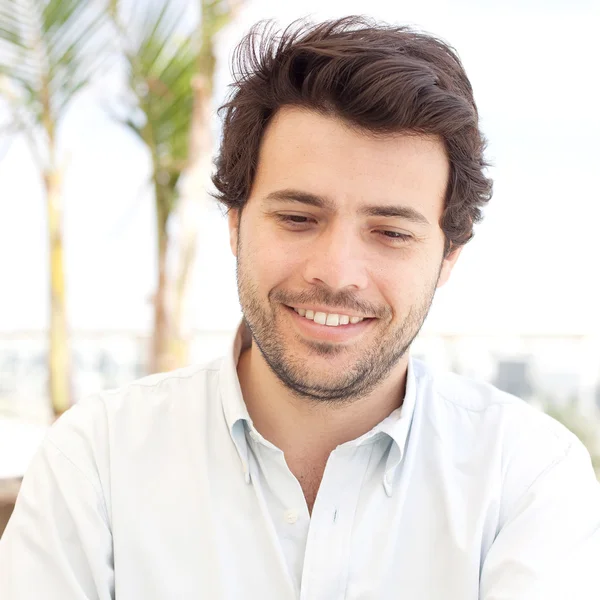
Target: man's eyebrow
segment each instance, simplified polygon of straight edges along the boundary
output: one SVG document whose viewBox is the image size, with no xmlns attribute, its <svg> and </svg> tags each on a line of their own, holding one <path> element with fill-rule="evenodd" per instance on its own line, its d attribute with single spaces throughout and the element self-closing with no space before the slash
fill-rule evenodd
<svg viewBox="0 0 600 600">
<path fill-rule="evenodd" d="M 335 204 L 328 198 L 305 191 L 290 189 L 284 189 L 269 193 L 264 199 L 268 201 L 288 201 L 295 202 L 312 206 L 331 212 L 336 212 Z M 384 217 L 401 218 L 418 224 L 431 225 L 424 215 L 411 207 L 406 206 L 388 205 L 362 205 L 359 210 L 359 214 L 366 216 L 377 217 Z"/>
<path fill-rule="evenodd" d="M 375 206 L 377 205 L 366 205 L 360 209 L 360 213 L 367 216 L 384 217 L 392 217 L 401 218 L 418 224 L 429 225 L 430 224 L 426 217 L 421 213 L 410 207 L 405 206 L 387 205 Z"/>
<path fill-rule="evenodd" d="M 265 200 L 282 201 L 288 201 L 300 203 L 312 206 L 333 212 L 335 211 L 335 205 L 330 199 L 308 192 L 291 189 L 284 189 L 271 192 L 265 198 Z"/>
</svg>

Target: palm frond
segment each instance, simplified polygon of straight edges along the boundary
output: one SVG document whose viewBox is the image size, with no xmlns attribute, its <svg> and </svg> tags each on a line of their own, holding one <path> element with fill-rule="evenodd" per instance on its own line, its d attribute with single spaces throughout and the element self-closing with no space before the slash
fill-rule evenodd
<svg viewBox="0 0 600 600">
<path fill-rule="evenodd" d="M 4 40 L 12 44 L 19 44 L 21 40 L 19 33 L 13 29 L 8 27 L 8 24 L 2 20 L 2 15 L 0 15 L 0 39 Z"/>
<path fill-rule="evenodd" d="M 9 37 L 10 43 L 20 43 L 25 29 L 29 21 L 29 17 L 26 10 L 19 0 L 3 0 L 0 3 L 0 22 L 5 35 Z M 4 36 L 0 36 L 0 39 L 5 39 Z"/>
<path fill-rule="evenodd" d="M 137 53 L 140 69 L 147 74 L 152 73 L 154 65 L 157 59 L 161 54 L 170 40 L 170 35 L 168 23 L 171 20 L 171 26 L 178 25 L 169 12 L 169 3 L 165 0 L 157 15 L 153 18 L 152 11 L 148 11 L 148 15 L 146 21 L 146 31 L 142 32 L 142 37 L 137 49 Z"/>
<path fill-rule="evenodd" d="M 46 110 L 52 110 L 54 120 L 60 117 L 76 93 L 84 87 L 97 70 L 100 56 L 108 61 L 108 53 L 104 49 L 110 39 L 102 2 L 90 2 L 86 0 L 38 0 L 34 1 L 12 0 L 0 0 L 0 67 L 30 98 L 43 93 L 50 96 Z"/>
<path fill-rule="evenodd" d="M 131 118 L 127 118 L 121 121 L 125 125 L 144 143 L 147 141 L 144 139 L 143 125 L 142 127 L 137 123 L 135 123 Z"/>
<path fill-rule="evenodd" d="M 46 35 L 47 42 L 50 45 L 55 35 L 61 36 L 65 30 L 66 26 L 72 26 L 73 22 L 77 19 L 80 13 L 86 10 L 86 3 L 83 3 L 78 0 L 48 0 L 41 10 L 41 26 Z"/>
<path fill-rule="evenodd" d="M 137 107 L 145 113 L 146 123 L 143 128 L 134 128 L 132 122 L 126 123 L 130 129 L 134 129 L 149 147 L 151 153 L 160 164 L 155 164 L 155 168 L 162 168 L 166 164 L 170 165 L 168 170 L 172 173 L 175 163 L 180 170 L 187 156 L 187 145 L 193 102 L 192 77 L 196 71 L 197 55 L 194 36 L 186 32 L 185 11 L 167 0 L 160 0 L 150 10 L 142 0 L 134 3 L 132 14 L 135 18 L 137 27 L 130 23 L 127 30 L 126 53 L 129 63 L 131 92 L 137 99 Z M 171 189 L 179 175 L 177 171 L 166 185 Z M 139 9 L 142 4 L 147 8 L 142 18 Z M 120 24 L 120 29 L 124 38 L 124 28 Z"/>
<path fill-rule="evenodd" d="M 100 31 L 104 27 L 105 23 L 103 15 L 99 14 L 94 18 L 85 21 L 76 23 L 76 29 L 63 35 L 56 35 L 54 39 L 48 44 L 48 53 L 53 66 L 58 65 L 73 64 L 76 59 L 82 60 L 83 56 L 82 49 L 90 50 L 85 45 L 91 45 L 90 43 Z"/>
</svg>

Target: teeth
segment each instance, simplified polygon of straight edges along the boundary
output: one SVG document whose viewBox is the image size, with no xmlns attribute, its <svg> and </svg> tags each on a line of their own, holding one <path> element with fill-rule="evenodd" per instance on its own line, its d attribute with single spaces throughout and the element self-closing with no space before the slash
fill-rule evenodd
<svg viewBox="0 0 600 600">
<path fill-rule="evenodd" d="M 326 320 L 325 324 L 328 326 L 335 326 L 339 325 L 340 317 L 339 315 L 335 314 L 328 314 L 326 318 Z"/>
<path fill-rule="evenodd" d="M 317 324 L 325 325 L 327 317 L 326 313 L 320 312 L 316 312 L 314 316 L 314 322 L 319 323 Z"/>
<path fill-rule="evenodd" d="M 363 317 L 351 317 L 347 315 L 332 314 L 297 308 L 293 309 L 301 316 L 320 324 L 334 327 L 340 325 L 356 324 L 362 321 Z"/>
</svg>

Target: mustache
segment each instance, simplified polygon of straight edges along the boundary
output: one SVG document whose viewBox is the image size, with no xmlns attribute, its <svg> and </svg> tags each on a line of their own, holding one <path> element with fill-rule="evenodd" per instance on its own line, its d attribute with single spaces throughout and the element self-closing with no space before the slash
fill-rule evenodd
<svg viewBox="0 0 600 600">
<path fill-rule="evenodd" d="M 304 305 L 319 304 L 333 306 L 353 312 L 371 315 L 377 318 L 387 318 L 391 312 L 389 307 L 380 307 L 356 298 L 352 293 L 346 291 L 334 293 L 321 288 L 316 288 L 313 290 L 300 292 L 292 294 L 281 290 L 275 290 L 270 295 L 271 301 L 285 304 L 291 306 L 298 304 L 306 304 Z"/>
</svg>

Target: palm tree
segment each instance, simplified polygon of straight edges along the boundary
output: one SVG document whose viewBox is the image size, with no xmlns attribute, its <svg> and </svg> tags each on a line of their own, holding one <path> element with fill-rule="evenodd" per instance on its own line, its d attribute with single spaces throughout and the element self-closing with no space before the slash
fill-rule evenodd
<svg viewBox="0 0 600 600">
<path fill-rule="evenodd" d="M 157 283 L 154 298 L 154 323 L 149 365 L 150 372 L 170 370 L 185 362 L 187 345 L 181 330 L 183 299 L 187 290 L 194 253 L 196 228 L 180 218 L 181 239 L 173 240 L 169 232 L 169 222 L 176 213 L 180 196 L 179 182 L 183 172 L 188 171 L 188 181 L 204 180 L 210 169 L 212 143 L 210 132 L 210 104 L 215 65 L 214 40 L 217 33 L 231 18 L 236 3 L 223 0 L 201 0 L 200 24 L 197 30 L 187 28 L 189 6 L 180 6 L 167 0 L 158 0 L 151 4 L 140 1 L 134 3 L 132 12 L 126 16 L 119 0 L 112 0 L 109 12 L 118 30 L 128 73 L 128 96 L 122 103 L 115 117 L 135 133 L 148 150 L 152 165 L 152 184 L 155 200 L 157 239 Z M 174 256 L 176 265 L 172 271 L 168 267 L 168 258 Z M 194 197 L 202 193 L 196 186 L 192 185 Z"/>
<path fill-rule="evenodd" d="M 100 2 L 89 2 L 85 0 L 0 0 L 0 94 L 11 110 L 14 134 L 24 134 L 43 181 L 46 199 L 50 265 L 49 392 L 54 412 L 58 416 L 71 405 L 70 372 L 70 357 L 65 297 L 66 293 L 64 268 L 61 189 L 64 172 L 57 150 L 58 128 L 76 94 L 89 83 L 91 78 L 98 72 L 107 58 L 104 8 Z"/>
<path fill-rule="evenodd" d="M 189 346 L 188 320 L 190 283 L 193 263 L 195 258 L 198 232 L 198 215 L 200 211 L 195 211 L 194 207 L 206 201 L 210 178 L 212 163 L 213 141 L 211 131 L 211 105 L 216 64 L 215 46 L 219 32 L 232 21 L 243 4 L 243 0 L 199 0 L 200 20 L 198 29 L 199 41 L 199 52 L 197 58 L 197 72 L 192 82 L 194 97 L 189 144 L 188 164 L 184 174 L 183 183 L 180 187 L 180 197 L 174 216 L 178 223 L 179 236 L 175 243 L 175 272 L 170 284 L 172 291 L 170 295 L 173 300 L 172 323 L 172 348 L 174 366 L 183 366 L 188 362 Z"/>
<path fill-rule="evenodd" d="M 132 12 L 125 18 L 118 0 L 111 3 L 110 14 L 117 28 L 128 75 L 128 92 L 114 116 L 130 129 L 146 147 L 149 153 L 152 167 L 152 186 L 154 194 L 156 215 L 158 280 L 154 300 L 154 325 L 149 368 L 151 372 L 169 369 L 169 344 L 170 332 L 167 259 L 170 238 L 168 228 L 169 218 L 177 202 L 177 182 L 187 163 L 190 125 L 193 103 L 192 77 L 195 73 L 197 52 L 195 37 L 185 31 L 186 7 L 177 6 L 168 0 L 160 0 L 152 3 L 140 1 L 134 3 Z"/>
</svg>

